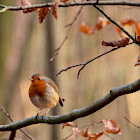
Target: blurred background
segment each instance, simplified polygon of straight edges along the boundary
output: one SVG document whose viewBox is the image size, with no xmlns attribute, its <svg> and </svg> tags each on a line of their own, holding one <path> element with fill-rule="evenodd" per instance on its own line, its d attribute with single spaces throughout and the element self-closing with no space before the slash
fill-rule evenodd
<svg viewBox="0 0 140 140">
<path fill-rule="evenodd" d="M 59 71 L 69 66 L 85 62 L 111 49 L 111 48 L 100 45 L 102 41 L 108 41 L 121 39 L 115 30 L 113 24 L 108 25 L 100 31 L 93 35 L 87 35 L 80 32 L 79 27 L 83 21 L 92 26 L 96 25 L 98 17 L 103 17 L 93 6 L 85 6 L 80 15 L 73 26 L 68 38 L 68 39 L 63 46 L 59 54 L 52 63 L 49 59 L 54 55 L 54 50 L 59 47 L 64 39 L 68 29 L 64 26 L 71 23 L 80 7 L 58 8 L 58 20 L 55 20 L 50 11 L 44 23 L 40 24 L 37 19 L 37 12 L 25 14 L 21 11 L 9 11 L 0 15 L 0 78 L 1 76 L 0 85 L 0 103 L 9 113 L 14 120 L 17 121 L 36 115 L 38 110 L 31 102 L 28 96 L 28 91 L 30 84 L 29 78 L 36 73 L 40 73 L 48 76 L 56 82 L 59 88 L 60 93 L 66 100 L 63 108 L 58 105 L 49 112 L 48 115 L 56 115 L 65 114 L 71 112 L 72 110 L 82 108 L 103 97 L 112 89 L 116 87 L 131 83 L 138 79 L 140 70 L 139 66 L 135 67 L 134 66 L 140 53 L 138 45 L 130 45 L 115 51 L 87 65 L 81 72 L 79 79 L 77 81 L 77 73 L 80 67 L 74 68 L 62 73 L 61 75 L 55 76 Z M 138 140 L 140 136 L 139 130 L 124 119 L 125 116 L 138 126 L 140 126 L 140 104 L 139 100 L 140 96 L 138 92 L 120 97 L 105 107 L 91 115 L 84 118 L 77 119 L 74 123 L 79 127 L 85 126 L 85 125 L 98 122 L 104 119 L 112 119 L 116 121 L 121 128 L 122 134 L 110 135 L 112 137 L 116 140 L 131 140 L 133 139 Z M 72 132 L 71 128 L 67 127 L 62 131 L 62 124 L 58 125 L 36 124 L 22 129 L 26 131 L 36 140 L 59 140 L 65 138 Z M 106 13 L 116 21 L 119 23 L 123 19 L 131 18 L 139 22 L 139 11 L 138 7 L 116 6 L 101 6 Z M 9 0 L 0 1 L 0 4 L 6 5 L 19 6 L 21 1 L 17 0 L 11 1 Z M 11 123 L 5 114 L 1 110 L 0 115 L 0 125 Z M 105 129 L 102 124 L 91 128 L 91 133 L 100 132 Z M 132 26 L 126 26 L 125 28 L 131 35 L 135 35 L 135 28 Z M 18 130 L 17 139 L 28 140 L 28 138 Z M 10 132 L 4 132 L 0 135 L 0 139 L 9 137 Z M 41 3 L 41 0 L 30 0 L 31 4 Z M 99 139 L 106 140 L 110 138 L 103 136 Z M 77 139 L 82 139 L 80 135 Z"/>
</svg>

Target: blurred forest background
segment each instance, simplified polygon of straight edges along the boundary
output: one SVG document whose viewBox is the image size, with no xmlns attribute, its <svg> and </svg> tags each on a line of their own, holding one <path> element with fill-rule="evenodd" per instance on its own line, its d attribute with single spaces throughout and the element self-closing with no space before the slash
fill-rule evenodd
<svg viewBox="0 0 140 140">
<path fill-rule="evenodd" d="M 25 14 L 21 11 L 9 11 L 0 15 L 0 78 L 1 76 L 0 85 L 0 104 L 4 106 L 14 120 L 17 121 L 36 115 L 38 109 L 31 102 L 28 96 L 28 91 L 30 83 L 29 78 L 37 72 L 50 77 L 57 82 L 58 87 L 61 94 L 66 100 L 63 108 L 58 105 L 49 112 L 48 115 L 57 114 L 65 114 L 71 112 L 72 110 L 82 108 L 89 105 L 107 94 L 110 89 L 130 83 L 138 79 L 140 70 L 139 67 L 134 67 L 140 52 L 138 45 L 130 45 L 125 48 L 122 48 L 111 53 L 87 65 L 80 74 L 79 80 L 77 80 L 77 73 L 80 68 L 74 68 L 57 76 L 56 75 L 59 71 L 69 66 L 85 62 L 111 49 L 108 47 L 102 46 L 101 43 L 103 40 L 108 41 L 121 39 L 115 30 L 113 24 L 108 25 L 100 31 L 93 35 L 86 35 L 82 33 L 78 29 L 83 21 L 92 26 L 96 24 L 98 17 L 104 17 L 92 6 L 85 6 L 73 27 L 66 42 L 58 55 L 53 62 L 48 61 L 53 55 L 54 50 L 59 47 L 63 40 L 68 29 L 64 26 L 71 23 L 77 12 L 80 7 L 58 8 L 58 20 L 55 19 L 50 12 L 44 23 L 40 24 L 37 20 L 37 12 Z M 138 140 L 140 136 L 139 130 L 124 119 L 124 115 L 127 117 L 138 126 L 140 126 L 140 102 L 139 100 L 140 96 L 138 91 L 136 93 L 118 98 L 110 104 L 92 115 L 79 119 L 74 122 L 79 127 L 89 124 L 98 122 L 104 119 L 114 119 L 120 126 L 122 131 L 122 135 L 110 135 L 116 140 L 131 140 L 133 139 Z M 62 125 L 37 124 L 23 128 L 25 130 L 33 137 L 37 140 L 59 140 L 65 138 L 72 132 L 71 128 L 66 127 L 63 131 L 62 129 Z M 122 20 L 130 18 L 140 22 L 139 7 L 115 6 L 101 6 L 106 13 L 116 21 L 119 23 Z M 9 0 L 0 1 L 0 4 L 15 6 L 19 6 L 21 1 L 17 0 L 11 1 Z M 4 124 L 11 123 L 2 111 L 0 113 L 0 124 Z M 92 133 L 102 131 L 103 127 L 101 125 L 92 127 Z M 28 138 L 18 130 L 17 138 L 27 140 Z M 125 26 L 126 30 L 133 35 L 135 34 L 135 28 Z M 0 135 L 0 139 L 8 137 L 11 132 L 4 132 Z M 30 0 L 31 4 L 39 3 L 43 2 L 40 0 Z M 103 136 L 99 139 L 106 140 L 110 138 Z M 82 138 L 79 135 L 79 140 Z"/>
</svg>

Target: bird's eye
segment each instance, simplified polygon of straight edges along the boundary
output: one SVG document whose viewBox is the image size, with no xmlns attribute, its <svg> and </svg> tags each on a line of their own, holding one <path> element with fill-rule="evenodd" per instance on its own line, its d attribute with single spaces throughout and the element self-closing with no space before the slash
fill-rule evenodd
<svg viewBox="0 0 140 140">
<path fill-rule="evenodd" d="M 40 80 L 40 78 L 37 79 Z"/>
</svg>

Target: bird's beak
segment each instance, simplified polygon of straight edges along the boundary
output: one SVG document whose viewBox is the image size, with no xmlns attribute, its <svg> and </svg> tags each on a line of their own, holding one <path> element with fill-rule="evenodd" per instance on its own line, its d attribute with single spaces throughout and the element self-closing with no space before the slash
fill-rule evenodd
<svg viewBox="0 0 140 140">
<path fill-rule="evenodd" d="M 29 78 L 29 80 L 33 81 L 35 79 Z"/>
</svg>

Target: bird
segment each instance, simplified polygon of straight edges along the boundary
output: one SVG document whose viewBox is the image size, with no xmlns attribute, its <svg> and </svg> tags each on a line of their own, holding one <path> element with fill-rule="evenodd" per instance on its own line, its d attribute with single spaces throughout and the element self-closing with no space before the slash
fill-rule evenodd
<svg viewBox="0 0 140 140">
<path fill-rule="evenodd" d="M 48 77 L 46 76 L 41 75 L 43 74 L 35 74 L 31 76 L 32 77 L 28 79 L 31 80 L 31 84 L 29 88 L 29 97 L 31 101 L 36 107 L 40 108 L 36 116 L 39 116 L 39 112 L 40 113 L 42 109 L 47 109 L 47 112 L 44 114 L 47 115 L 48 111 L 52 108 L 56 106 L 58 103 L 58 101 L 63 108 L 63 102 L 66 100 L 62 98 L 61 97 L 59 93 L 58 89 L 54 81 Z"/>
</svg>

